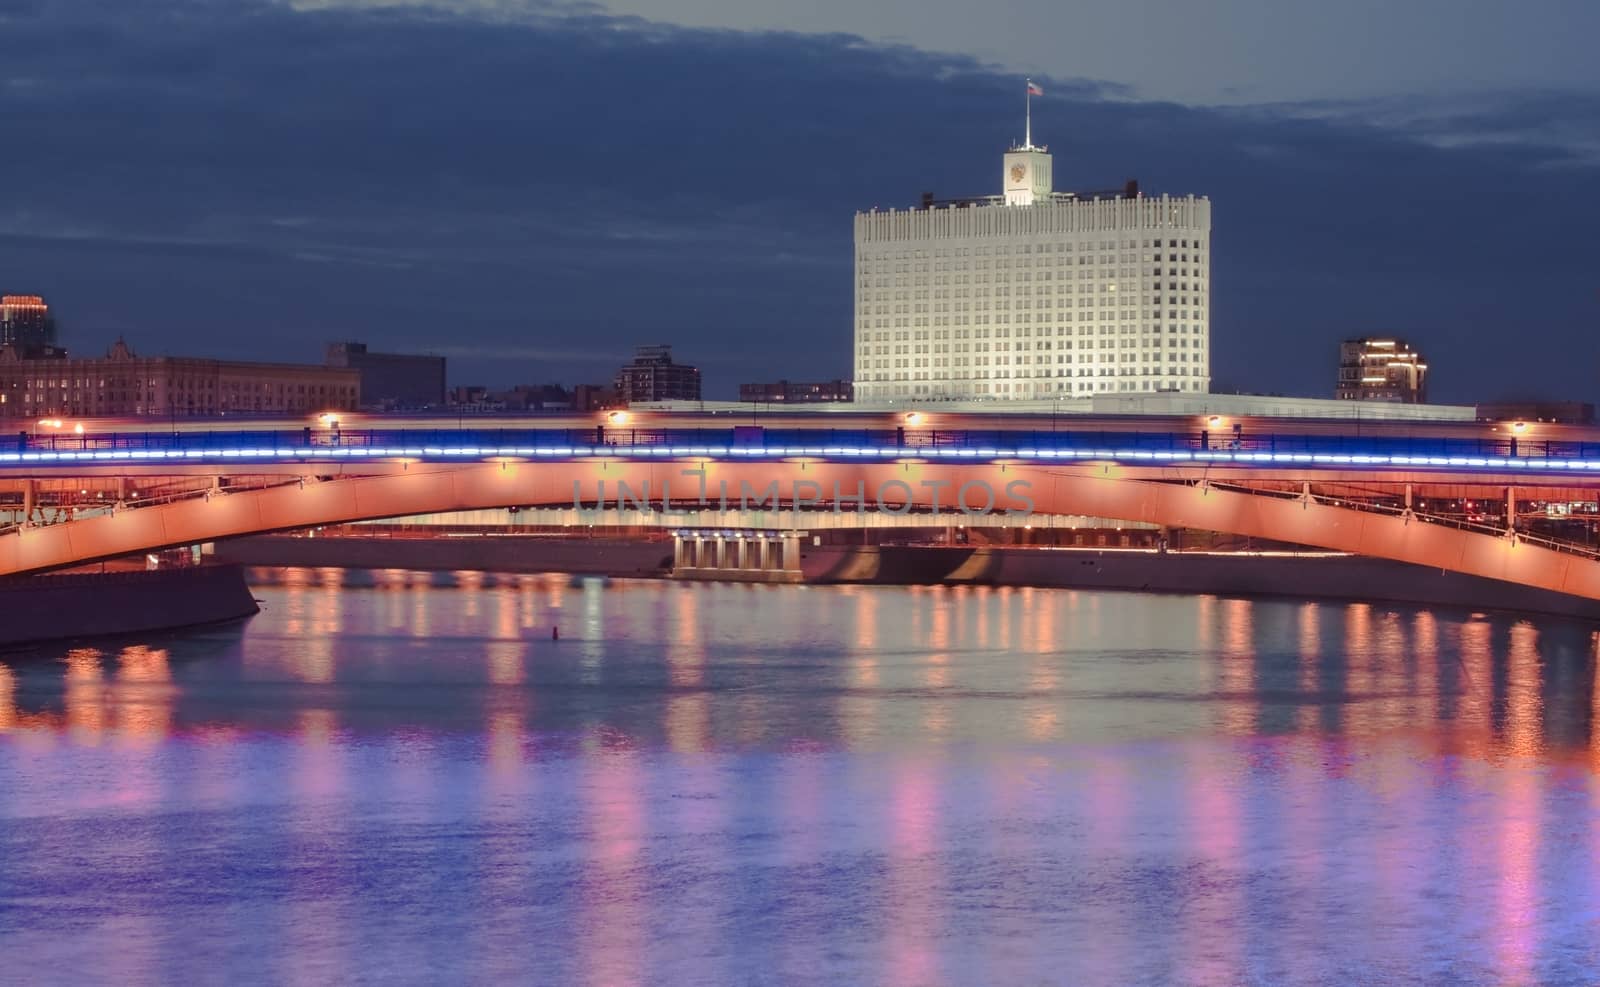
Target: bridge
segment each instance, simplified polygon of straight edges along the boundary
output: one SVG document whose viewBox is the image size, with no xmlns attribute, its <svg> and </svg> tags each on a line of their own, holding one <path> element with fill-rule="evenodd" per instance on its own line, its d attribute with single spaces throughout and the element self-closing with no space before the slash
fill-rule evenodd
<svg viewBox="0 0 1600 987">
<path fill-rule="evenodd" d="M 539 508 L 703 517 L 709 509 L 747 529 L 791 527 L 808 512 L 828 515 L 832 525 L 870 517 L 924 518 L 929 525 L 1085 515 L 1165 527 L 1202 529 L 1399 560 L 1600 600 L 1600 566 L 1592 536 L 1600 470 L 1600 434 L 1584 429 L 1456 423 L 1359 424 L 1323 421 L 910 414 L 784 415 L 752 420 L 684 413 L 485 422 L 377 420 L 360 423 L 203 423 L 150 432 L 117 423 L 86 423 L 82 431 L 32 429 L 0 442 L 0 488 L 16 521 L 0 534 L 0 575 L 36 573 L 108 558 L 265 532 L 452 511 Z"/>
</svg>

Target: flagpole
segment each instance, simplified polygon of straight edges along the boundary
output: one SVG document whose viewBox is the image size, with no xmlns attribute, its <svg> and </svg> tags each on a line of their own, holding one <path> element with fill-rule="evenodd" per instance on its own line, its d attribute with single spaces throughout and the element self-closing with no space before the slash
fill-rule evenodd
<svg viewBox="0 0 1600 987">
<path fill-rule="evenodd" d="M 1026 80 L 1025 85 L 1025 146 L 1031 149 L 1031 106 L 1032 86 L 1031 78 Z"/>
</svg>

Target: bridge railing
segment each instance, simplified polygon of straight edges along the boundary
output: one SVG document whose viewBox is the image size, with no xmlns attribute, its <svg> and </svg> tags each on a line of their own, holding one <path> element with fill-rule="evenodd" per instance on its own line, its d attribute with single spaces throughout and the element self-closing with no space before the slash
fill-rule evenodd
<svg viewBox="0 0 1600 987">
<path fill-rule="evenodd" d="M 154 507 L 185 501 L 206 499 L 210 497 L 303 483 L 301 478 L 260 477 L 249 483 L 231 482 L 217 488 L 202 486 L 169 491 L 152 495 L 145 492 L 135 492 L 126 500 L 86 502 L 46 503 L 40 507 L 57 511 L 70 510 L 72 516 L 35 521 L 30 519 L 0 523 L 0 535 L 8 534 L 27 527 L 46 527 L 72 521 L 81 517 Z M 19 514 L 24 508 L 19 502 L 0 506 L 0 512 Z"/>
<path fill-rule="evenodd" d="M 852 449 L 890 455 L 912 454 L 929 449 L 968 449 L 1003 457 L 1024 450 L 1099 450 L 1111 455 L 1128 452 L 1247 453 L 1278 455 L 1371 455 L 1499 459 L 1579 459 L 1600 461 L 1600 443 L 1490 438 L 1283 434 L 1218 431 L 1126 431 L 1063 429 L 1025 431 L 916 428 L 880 429 L 776 429 L 760 427 L 657 429 L 638 428 L 526 429 L 328 429 L 308 427 L 297 430 L 142 431 L 99 433 L 18 432 L 9 442 L 0 439 L 0 452 L 173 452 L 205 454 L 234 450 L 310 452 L 329 448 L 460 449 L 564 448 L 576 455 L 602 455 L 614 449 L 669 446 L 724 451 L 738 447 L 744 455 L 790 455 L 794 449 Z"/>
<path fill-rule="evenodd" d="M 1521 528 L 1513 529 L 1505 525 L 1494 525 L 1452 516 L 1409 509 L 1402 504 L 1393 503 L 1381 498 L 1367 500 L 1343 498 L 1313 493 L 1309 494 L 1290 490 L 1265 490 L 1244 485 L 1204 481 L 1191 482 L 1207 482 L 1209 486 L 1234 492 L 1293 501 L 1307 499 L 1311 502 L 1346 509 L 1397 517 L 1409 517 L 1422 523 L 1434 524 L 1474 533 L 1503 538 L 1514 533 L 1517 541 L 1541 546 L 1556 551 L 1590 559 L 1600 559 L 1600 549 L 1576 542 L 1543 535 Z"/>
</svg>

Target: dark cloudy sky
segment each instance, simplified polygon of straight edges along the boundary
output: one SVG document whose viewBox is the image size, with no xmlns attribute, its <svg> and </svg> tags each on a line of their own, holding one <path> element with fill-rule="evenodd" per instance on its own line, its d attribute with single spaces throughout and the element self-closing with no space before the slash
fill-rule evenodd
<svg viewBox="0 0 1600 987">
<path fill-rule="evenodd" d="M 1328 394 L 1339 337 L 1377 331 L 1407 334 L 1430 355 L 1438 400 L 1468 401 L 1518 395 L 1600 398 L 1600 270 L 1595 243 L 1600 172 L 1600 4 L 1565 0 L 1302 3 L 1297 0 L 1012 0 L 983 4 L 945 0 L 624 0 L 581 6 L 490 0 L 420 3 L 237 0 L 0 0 L 0 290 L 45 293 L 59 310 L 70 347 L 97 352 L 121 332 L 141 351 L 316 361 L 326 339 L 357 338 L 386 349 L 446 352 L 453 382 L 602 381 L 637 343 L 666 341 L 706 371 L 708 396 L 731 396 L 740 380 L 849 375 L 851 214 L 856 208 L 913 204 L 924 189 L 951 196 L 996 191 L 999 152 L 1019 132 L 1020 75 L 1043 80 L 1034 133 L 1054 147 L 1058 186 L 1105 189 L 1137 176 L 1147 191 L 1208 194 L 1214 202 L 1214 371 L 1218 388 Z"/>
</svg>

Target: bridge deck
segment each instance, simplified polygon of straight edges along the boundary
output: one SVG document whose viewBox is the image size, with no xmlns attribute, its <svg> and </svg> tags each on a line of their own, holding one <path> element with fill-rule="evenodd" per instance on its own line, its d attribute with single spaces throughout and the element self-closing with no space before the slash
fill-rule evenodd
<svg viewBox="0 0 1600 987">
<path fill-rule="evenodd" d="M 1600 473 L 1600 440 L 1529 440 L 1485 434 L 1463 436 L 1265 432 L 1212 434 L 1205 430 L 840 429 L 768 429 L 764 427 L 615 429 L 507 429 L 217 430 L 162 433 L 154 431 L 32 435 L 20 432 L 8 445 L 0 439 L 0 472 L 38 473 L 95 464 L 139 468 L 256 463 L 315 463 L 405 460 L 420 462 L 469 462 L 499 459 L 554 461 L 600 457 L 635 461 L 686 458 L 744 461 L 812 458 L 851 462 L 885 462 L 911 458 L 941 461 L 1110 462 L 1133 465 L 1221 466 L 1252 469 L 1290 466 L 1310 470 L 1396 470 L 1500 471 L 1529 475 L 1589 476 Z"/>
</svg>

